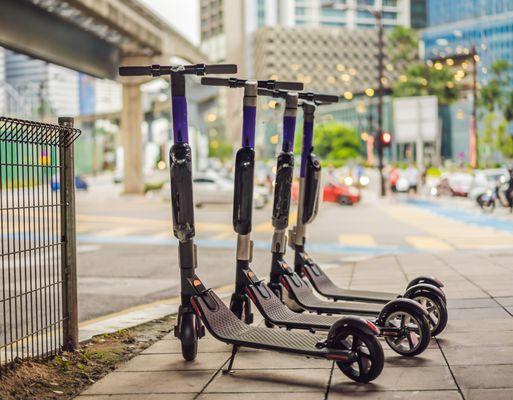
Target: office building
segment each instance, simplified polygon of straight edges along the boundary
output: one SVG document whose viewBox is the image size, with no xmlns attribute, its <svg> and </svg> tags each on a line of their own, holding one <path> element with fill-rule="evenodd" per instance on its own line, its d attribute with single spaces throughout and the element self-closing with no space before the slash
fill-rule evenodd
<svg viewBox="0 0 513 400">
<path fill-rule="evenodd" d="M 79 114 L 79 87 L 78 73 L 69 69 L 45 62 L 41 60 L 31 58 L 25 55 L 7 51 L 5 57 L 5 69 L 6 81 L 13 93 L 8 102 L 8 112 L 13 115 L 28 118 L 55 116 L 74 116 Z"/>
</svg>

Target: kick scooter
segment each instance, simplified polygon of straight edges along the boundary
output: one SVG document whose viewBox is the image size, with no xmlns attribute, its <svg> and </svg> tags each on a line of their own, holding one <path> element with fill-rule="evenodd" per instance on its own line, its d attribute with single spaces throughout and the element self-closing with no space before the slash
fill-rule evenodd
<svg viewBox="0 0 513 400">
<path fill-rule="evenodd" d="M 196 255 L 193 199 L 192 194 L 192 170 L 191 149 L 189 144 L 185 75 L 228 74 L 237 73 L 237 66 L 233 64 L 207 65 L 203 64 L 189 65 L 163 66 L 158 65 L 146 66 L 128 66 L 119 68 L 119 75 L 124 76 L 144 76 L 149 75 L 155 77 L 169 75 L 171 80 L 171 96 L 174 143 L 170 150 L 170 168 L 173 228 L 173 232 L 179 243 L 178 247 L 181 282 L 181 304 L 178 311 L 178 319 L 173 333 L 181 342 L 183 359 L 190 361 L 196 359 L 198 339 L 204 336 L 204 328 L 197 316 L 191 304 L 191 298 L 194 293 L 188 281 L 195 276 L 194 271 L 197 265 Z"/>
<path fill-rule="evenodd" d="M 444 294 L 440 288 L 441 284 L 432 278 L 420 277 L 413 280 L 405 293 L 401 296 L 394 294 L 377 292 L 341 289 L 335 285 L 305 251 L 306 225 L 313 221 L 317 213 L 319 204 L 321 169 L 320 161 L 313 151 L 313 125 L 315 109 L 315 104 L 308 104 L 303 105 L 304 123 L 300 175 L 298 208 L 296 225 L 289 233 L 290 246 L 295 250 L 294 265 L 295 274 L 286 263 L 273 257 L 273 265 L 271 275 L 271 288 L 276 291 L 279 283 L 286 287 L 290 296 L 300 308 L 316 312 L 333 314 L 346 312 L 349 307 L 352 313 L 367 315 L 372 314 L 372 309 L 378 315 L 382 304 L 389 304 L 399 297 L 414 300 L 420 303 L 427 311 L 432 336 L 436 336 L 444 330 L 447 323 L 447 311 Z M 322 296 L 335 300 L 335 302 L 327 302 L 320 299 L 314 294 L 312 288 L 299 276 L 305 276 Z M 351 302 L 358 302 L 354 306 L 350 306 Z"/>
<path fill-rule="evenodd" d="M 327 331 L 338 320 L 338 316 L 329 316 L 306 313 L 302 314 L 290 310 L 281 300 L 281 287 L 279 280 L 286 263 L 283 258 L 286 250 L 286 233 L 289 215 L 294 162 L 294 138 L 298 99 L 309 99 L 300 103 L 308 116 L 313 106 L 312 101 L 337 102 L 339 97 L 309 93 L 294 93 L 278 90 L 259 89 L 257 94 L 285 99 L 285 108 L 283 120 L 283 137 L 282 150 L 277 159 L 272 222 L 274 229 L 272 244 L 272 283 L 268 285 L 257 277 L 248 266 L 240 270 L 244 278 L 243 284 L 247 293 L 265 319 L 266 326 L 271 327 L 276 325 L 290 329 L 304 329 L 312 331 Z M 401 355 L 412 356 L 422 353 L 430 343 L 430 330 L 426 311 L 417 303 L 409 299 L 397 299 L 384 306 L 374 322 L 380 330 L 380 336 L 385 337 L 391 348 Z M 345 307 L 346 312 L 360 314 L 366 304 L 348 303 Z M 292 279 L 301 280 L 299 276 L 291 271 Z M 372 315 L 376 312 L 373 306 Z M 308 123 L 307 117 L 304 123 Z"/>
<path fill-rule="evenodd" d="M 251 233 L 254 162 L 255 154 L 254 150 L 257 96 L 258 82 L 235 79 L 227 80 L 203 78 L 202 84 L 222 85 L 233 88 L 244 88 L 243 109 L 242 147 L 237 151 L 235 165 L 235 182 L 233 216 L 233 226 L 238 235 L 237 246 L 237 267 L 236 290 L 229 309 L 211 289 L 207 289 L 197 276 L 190 280 L 191 286 L 196 291 L 192 303 L 209 332 L 216 338 L 233 346 L 231 358 L 225 373 L 230 372 L 239 347 L 247 347 L 333 360 L 345 375 L 358 382 L 368 382 L 374 380 L 382 371 L 384 360 L 383 351 L 377 338 L 378 330 L 372 322 L 356 317 L 343 317 L 332 325 L 327 335 L 317 335 L 306 332 L 295 332 L 248 325 L 240 318 L 244 315 L 246 321 L 250 319 L 249 303 L 246 297 L 243 271 L 249 268 L 252 255 Z"/>
</svg>

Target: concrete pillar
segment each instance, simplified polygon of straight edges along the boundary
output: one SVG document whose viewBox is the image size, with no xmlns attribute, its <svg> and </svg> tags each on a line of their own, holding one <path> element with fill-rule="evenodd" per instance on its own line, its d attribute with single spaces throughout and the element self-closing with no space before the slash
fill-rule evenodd
<svg viewBox="0 0 513 400">
<path fill-rule="evenodd" d="M 143 166 L 143 156 L 144 154 L 141 127 L 143 116 L 141 101 L 141 96 L 140 83 L 134 83 L 125 81 L 122 86 L 123 98 L 123 104 L 120 123 L 122 144 L 124 156 L 123 159 L 123 182 L 125 194 L 144 194 Z"/>
</svg>

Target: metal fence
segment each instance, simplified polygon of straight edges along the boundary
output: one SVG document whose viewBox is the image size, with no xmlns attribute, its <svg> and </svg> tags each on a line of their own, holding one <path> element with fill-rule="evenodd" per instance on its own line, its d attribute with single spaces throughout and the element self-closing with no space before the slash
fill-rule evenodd
<svg viewBox="0 0 513 400">
<path fill-rule="evenodd" d="M 74 349 L 78 343 L 78 331 L 76 289 L 76 262 L 73 143 L 80 134 L 79 130 L 73 128 L 73 120 L 69 118 L 59 118 L 59 125 L 45 124 L 29 121 L 0 117 L 0 234 L 1 240 L 0 291 L 0 374 L 16 359 L 53 355 L 61 349 Z"/>
</svg>

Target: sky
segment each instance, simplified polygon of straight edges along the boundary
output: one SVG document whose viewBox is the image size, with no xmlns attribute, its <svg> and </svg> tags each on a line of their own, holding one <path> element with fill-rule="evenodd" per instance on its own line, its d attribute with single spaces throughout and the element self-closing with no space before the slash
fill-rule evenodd
<svg viewBox="0 0 513 400">
<path fill-rule="evenodd" d="M 139 0 L 152 9 L 177 30 L 194 44 L 198 45 L 200 41 L 199 10 L 199 0 Z"/>
</svg>

